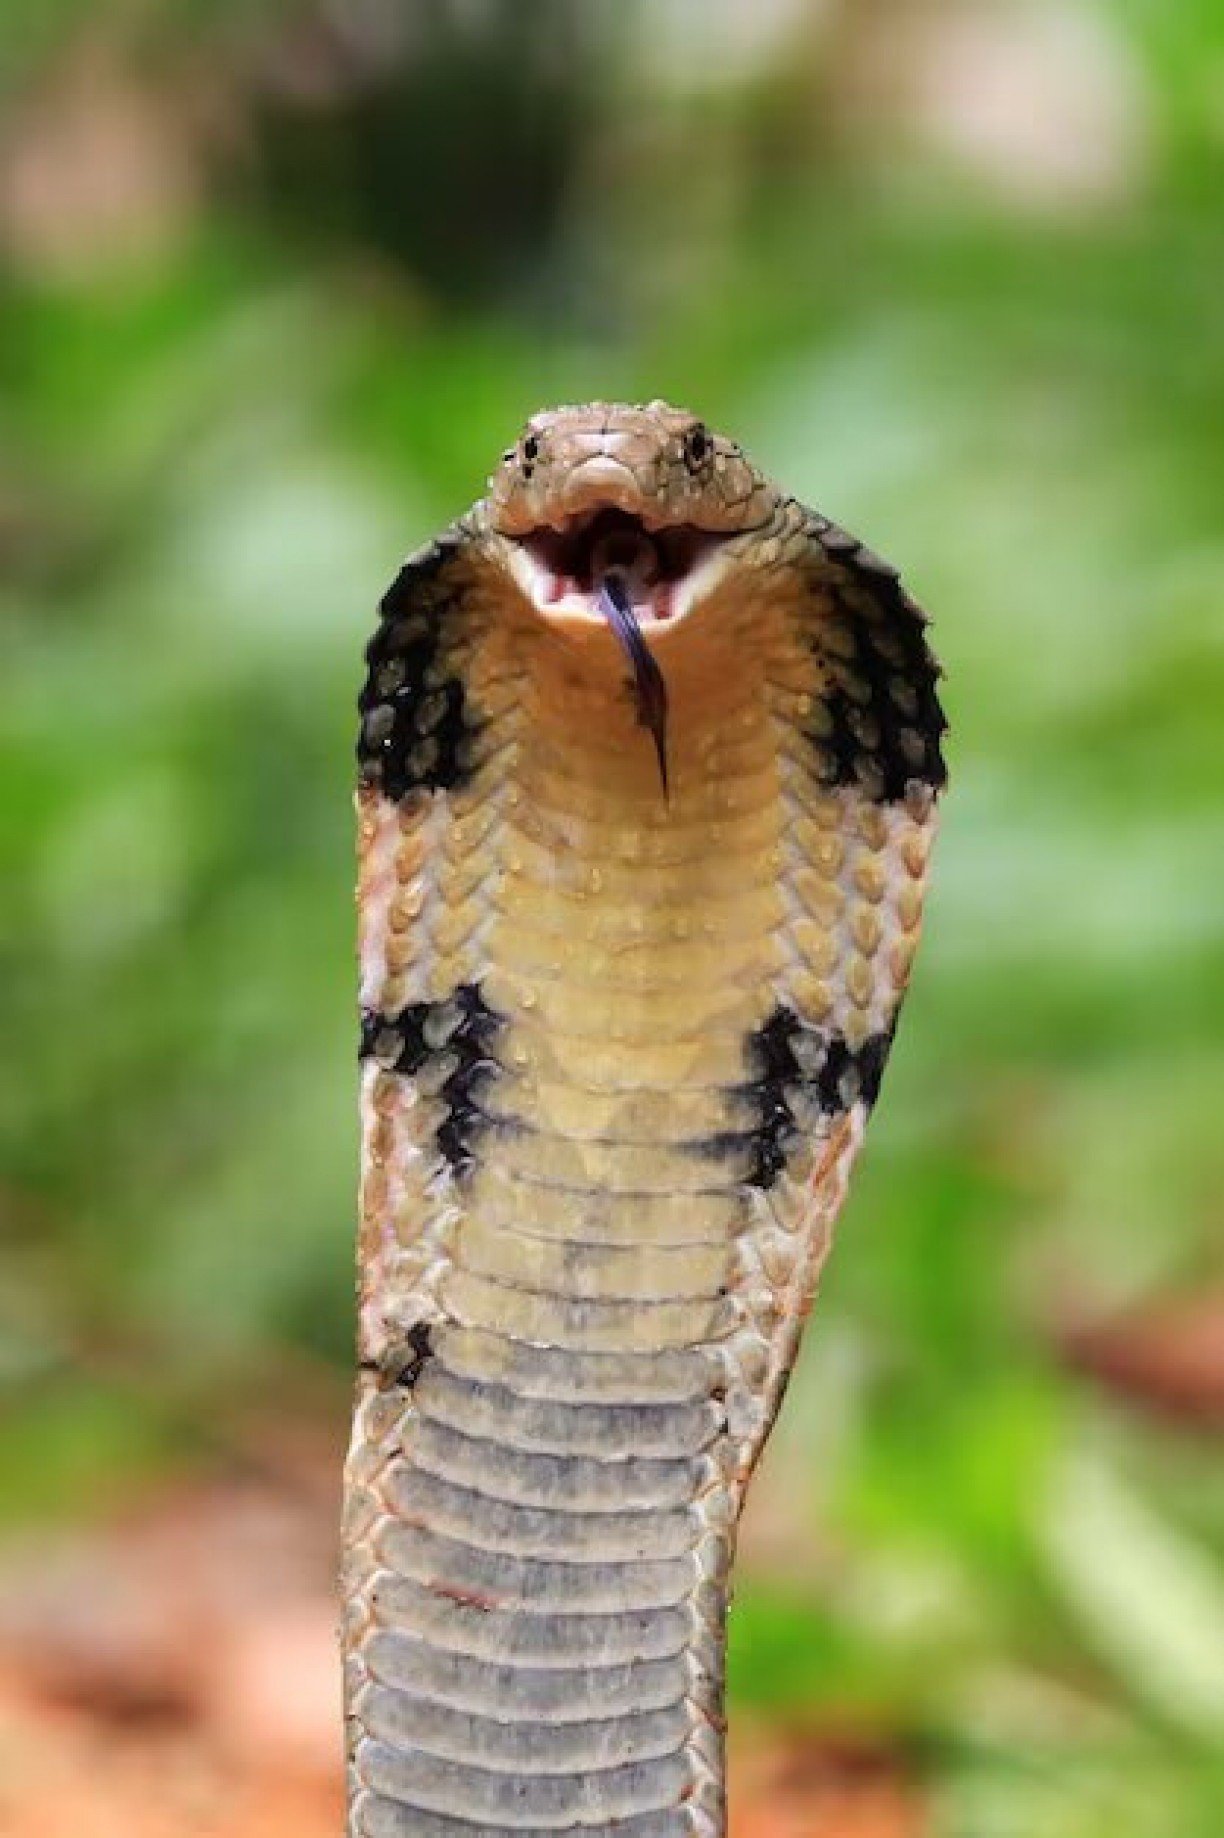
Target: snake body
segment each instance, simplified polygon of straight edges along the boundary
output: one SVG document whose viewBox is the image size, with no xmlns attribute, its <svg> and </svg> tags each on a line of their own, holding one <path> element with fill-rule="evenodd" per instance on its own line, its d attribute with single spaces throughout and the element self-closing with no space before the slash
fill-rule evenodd
<svg viewBox="0 0 1224 1838">
<path fill-rule="evenodd" d="M 744 1491 L 783 1392 L 850 1169 L 876 1096 L 915 949 L 943 766 L 937 676 L 920 613 L 891 568 L 835 525 L 771 486 L 737 447 L 682 411 L 655 403 L 559 409 L 532 419 L 472 510 L 407 561 L 384 599 L 361 698 L 358 913 L 362 1017 L 359 1374 L 342 1535 L 350 1832 L 354 1838 L 715 1838 L 724 1832 L 723 1655 L 729 1576 Z M 609 569 L 618 568 L 667 693 L 667 791 L 598 596 Z"/>
</svg>

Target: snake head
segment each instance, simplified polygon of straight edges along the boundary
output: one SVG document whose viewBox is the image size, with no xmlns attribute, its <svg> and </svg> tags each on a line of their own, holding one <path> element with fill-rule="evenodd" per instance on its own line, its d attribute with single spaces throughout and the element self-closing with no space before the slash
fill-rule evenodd
<svg viewBox="0 0 1224 1838">
<path fill-rule="evenodd" d="M 600 589 L 611 571 L 627 584 L 634 617 L 645 628 L 681 621 L 718 583 L 727 544 L 770 519 L 777 494 L 734 442 L 712 432 L 693 414 L 657 401 L 644 405 L 594 404 L 561 408 L 532 417 L 491 478 L 484 508 L 487 526 L 519 588 L 541 614 L 561 622 L 604 622 Z"/>
</svg>

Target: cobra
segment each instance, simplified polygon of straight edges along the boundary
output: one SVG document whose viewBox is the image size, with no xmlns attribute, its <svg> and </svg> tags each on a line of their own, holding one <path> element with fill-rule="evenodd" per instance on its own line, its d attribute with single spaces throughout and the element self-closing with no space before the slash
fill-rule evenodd
<svg viewBox="0 0 1224 1838">
<path fill-rule="evenodd" d="M 350 1834 L 355 1838 L 718 1838 L 725 1830 L 723 1675 L 729 1580 L 744 1493 L 781 1399 L 854 1157 L 877 1094 L 914 955 L 943 770 L 941 713 L 923 617 L 891 568 L 841 529 L 772 486 L 738 447 L 681 410 L 656 403 L 570 407 L 534 416 L 471 511 L 407 561 L 384 599 L 360 701 L 359 880 L 362 1160 L 359 1244 L 359 1378 L 346 1480 L 343 1569 Z M 665 688 L 665 757 L 649 701 L 649 669 Z M 650 662 L 627 675 L 623 642 L 631 626 Z M 629 624 L 610 630 L 608 594 Z"/>
</svg>

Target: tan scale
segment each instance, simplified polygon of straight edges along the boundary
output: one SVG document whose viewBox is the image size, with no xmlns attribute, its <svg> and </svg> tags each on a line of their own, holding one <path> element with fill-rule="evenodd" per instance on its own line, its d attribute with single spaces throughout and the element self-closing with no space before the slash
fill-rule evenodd
<svg viewBox="0 0 1224 1838">
<path fill-rule="evenodd" d="M 353 1838 L 720 1838 L 725 1829 L 722 1680 L 727 1590 L 743 1493 L 780 1399 L 870 1109 L 913 956 L 942 771 L 939 709 L 920 614 L 879 559 L 768 483 L 737 447 L 682 411 L 657 403 L 560 409 L 532 420 L 471 512 L 407 565 L 387 598 L 362 703 L 358 921 L 363 1037 L 358 1389 L 344 1523 L 346 1697 Z M 646 722 L 658 726 L 606 616 L 613 582 L 666 684 L 666 795 Z"/>
</svg>

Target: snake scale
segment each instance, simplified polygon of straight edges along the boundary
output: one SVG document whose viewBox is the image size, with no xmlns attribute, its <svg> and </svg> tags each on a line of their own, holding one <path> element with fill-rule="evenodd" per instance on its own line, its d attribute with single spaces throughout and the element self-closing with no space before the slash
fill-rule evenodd
<svg viewBox="0 0 1224 1838">
<path fill-rule="evenodd" d="M 943 767 L 943 722 L 923 616 L 890 567 L 836 525 L 773 487 L 734 443 L 660 402 L 566 407 L 533 417 L 474 508 L 408 560 L 384 598 L 361 698 L 358 885 L 363 1159 L 359 1235 L 359 1372 L 342 1541 L 351 1838 L 716 1838 L 725 1831 L 723 1669 L 729 1579 L 743 1494 L 786 1384 L 846 1182 L 880 1083 L 915 950 Z"/>
</svg>

